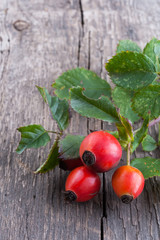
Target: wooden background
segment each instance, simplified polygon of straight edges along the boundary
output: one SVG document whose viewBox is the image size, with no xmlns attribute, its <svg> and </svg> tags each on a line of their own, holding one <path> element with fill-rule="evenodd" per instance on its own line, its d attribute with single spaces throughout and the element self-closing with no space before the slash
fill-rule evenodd
<svg viewBox="0 0 160 240">
<path fill-rule="evenodd" d="M 134 201 L 129 205 L 122 204 L 112 191 L 111 182 L 112 171 L 101 177 L 103 185 L 98 196 L 89 202 L 79 204 L 75 203 L 71 205 L 65 203 L 63 193 L 65 180 L 68 174 L 58 169 L 45 174 L 35 176 L 30 169 L 35 170 L 45 159 L 51 144 L 39 150 L 27 150 L 21 155 L 14 153 L 21 135 L 16 131 L 17 127 L 35 123 L 41 124 L 47 129 L 55 131 L 57 127 L 48 113 L 48 108 L 43 102 L 34 85 L 45 86 L 52 92 L 51 84 L 63 71 L 79 66 L 93 70 L 102 77 L 107 79 L 106 72 L 104 67 L 105 61 L 115 53 L 116 45 L 120 39 L 130 39 L 135 41 L 142 47 L 154 36 L 160 39 L 160 0 L 47 0 L 1 0 L 0 5 L 0 240 L 56 240 L 60 239 L 73 240 L 104 240 L 160 240 L 160 178 L 154 178 L 146 181 L 145 189 L 138 199 Z M 71 133 L 78 133 L 86 135 L 90 129 L 112 128 L 112 126 L 93 119 L 89 120 L 72 112 L 71 124 L 67 131 Z M 157 138 L 156 126 L 149 131 Z M 139 148 L 135 156 L 145 156 Z M 153 156 L 158 156 L 158 150 Z M 123 159 L 121 164 L 125 163 Z"/>
</svg>

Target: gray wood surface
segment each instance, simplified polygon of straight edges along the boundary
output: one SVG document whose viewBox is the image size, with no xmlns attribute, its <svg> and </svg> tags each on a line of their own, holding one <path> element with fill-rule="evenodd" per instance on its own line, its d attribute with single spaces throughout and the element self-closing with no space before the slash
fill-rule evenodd
<svg viewBox="0 0 160 240">
<path fill-rule="evenodd" d="M 103 185 L 98 196 L 89 202 L 83 203 L 66 204 L 63 195 L 65 180 L 68 174 L 58 169 L 45 174 L 35 176 L 30 169 L 35 170 L 44 160 L 51 145 L 39 150 L 28 150 L 19 156 L 14 152 L 20 137 L 16 130 L 17 127 L 34 123 L 41 124 L 47 129 L 58 129 L 48 113 L 48 109 L 41 99 L 35 85 L 44 86 L 52 92 L 51 83 L 64 71 L 78 66 L 82 66 L 92 70 L 107 79 L 104 63 L 114 54 L 118 40 L 127 38 L 136 41 L 142 48 L 153 36 L 160 38 L 160 0 L 97 0 L 93 1 L 85 0 L 16 0 L 1 0 L 0 7 L 0 139 L 0 240 L 51 240 L 55 239 L 78 240 L 133 240 L 160 240 L 160 178 L 154 178 L 146 181 L 145 189 L 138 199 L 130 205 L 122 205 L 111 189 L 111 177 L 113 171 L 101 176 Z M 112 126 L 93 119 L 89 120 L 72 112 L 71 124 L 66 132 L 73 133 L 88 134 L 90 129 L 99 129 L 103 128 L 112 129 Z M 151 133 L 157 138 L 157 128 L 152 126 Z M 144 156 L 143 151 L 139 148 L 135 156 Z M 154 156 L 159 157 L 158 150 Z M 126 160 L 124 156 L 121 165 Z"/>
</svg>

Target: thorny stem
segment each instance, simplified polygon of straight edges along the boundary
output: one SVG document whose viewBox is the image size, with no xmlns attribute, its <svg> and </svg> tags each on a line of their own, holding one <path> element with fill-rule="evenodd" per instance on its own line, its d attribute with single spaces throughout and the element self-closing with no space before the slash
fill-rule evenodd
<svg viewBox="0 0 160 240">
<path fill-rule="evenodd" d="M 160 122 L 160 115 L 158 118 L 153 120 L 150 122 L 148 127 L 150 127 L 154 125 L 155 125 L 155 124 Z"/>
<path fill-rule="evenodd" d="M 61 132 L 58 132 L 46 130 L 46 132 L 51 133 L 52 133 L 56 134 L 61 135 Z"/>
<path fill-rule="evenodd" d="M 159 130 L 158 141 L 158 145 L 160 145 L 160 121 L 159 123 Z"/>
<path fill-rule="evenodd" d="M 151 127 L 156 124 L 159 123 L 159 126 L 160 126 L 160 116 L 157 119 L 155 119 L 150 122 L 149 122 L 148 128 Z M 134 135 L 136 132 L 139 131 L 140 128 L 137 129 L 134 131 Z M 159 130 L 159 143 L 160 143 L 160 130 Z M 160 127 L 159 127 L 160 128 Z"/>
<path fill-rule="evenodd" d="M 131 143 L 129 141 L 127 151 L 127 165 L 130 166 L 130 145 Z"/>
</svg>

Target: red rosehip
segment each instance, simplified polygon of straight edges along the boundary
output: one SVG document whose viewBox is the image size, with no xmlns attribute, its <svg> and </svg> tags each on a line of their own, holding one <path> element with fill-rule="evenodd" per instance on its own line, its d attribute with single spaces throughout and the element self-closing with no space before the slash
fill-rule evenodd
<svg viewBox="0 0 160 240">
<path fill-rule="evenodd" d="M 91 199 L 99 192 L 101 183 L 100 180 L 99 176 L 93 171 L 89 169 L 84 166 L 82 166 L 73 170 L 69 175 L 66 181 L 65 188 L 66 192 L 65 194 L 66 200 L 73 201 L 82 202 L 87 201 Z"/>
<path fill-rule="evenodd" d="M 144 178 L 143 174 L 136 168 L 126 165 L 128 166 L 123 166 L 117 169 L 114 173 L 112 177 L 112 184 L 114 191 L 117 195 L 122 201 L 124 203 L 130 203 L 131 201 L 139 196 L 143 190 L 145 181 Z"/>
<path fill-rule="evenodd" d="M 66 170 L 70 171 L 78 167 L 83 166 L 83 164 L 80 158 L 70 159 L 64 159 L 62 158 L 59 163 L 59 168 L 64 169 L 62 170 L 68 171 Z"/>
<path fill-rule="evenodd" d="M 104 131 L 97 131 L 89 134 L 82 142 L 80 148 L 80 156 L 83 163 L 91 168 L 97 172 L 104 172 L 108 171 L 118 165 L 122 155 L 122 149 L 120 144 L 116 138 L 112 135 Z"/>
</svg>

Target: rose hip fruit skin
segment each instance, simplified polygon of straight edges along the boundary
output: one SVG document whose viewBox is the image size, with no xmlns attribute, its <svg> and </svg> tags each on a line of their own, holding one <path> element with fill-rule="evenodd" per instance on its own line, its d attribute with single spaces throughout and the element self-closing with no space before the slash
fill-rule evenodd
<svg viewBox="0 0 160 240">
<path fill-rule="evenodd" d="M 87 201 L 93 198 L 98 193 L 100 189 L 101 183 L 99 176 L 93 171 L 89 169 L 84 166 L 81 166 L 71 171 L 66 181 L 65 188 L 66 194 L 66 200 L 73 201 L 82 202 Z"/>
<path fill-rule="evenodd" d="M 131 201 L 139 196 L 143 190 L 144 186 L 145 180 L 143 175 L 138 169 L 131 166 L 126 165 L 119 168 L 115 171 L 112 177 L 112 184 L 114 192 L 116 193 L 119 198 L 121 198 L 122 202 L 126 203 L 130 203 Z"/>
<path fill-rule="evenodd" d="M 76 168 L 82 166 L 83 166 L 83 164 L 80 158 L 77 158 L 73 159 L 61 159 L 59 163 L 59 168 L 64 170 L 67 171 L 71 171 Z"/>
<path fill-rule="evenodd" d="M 110 170 L 116 166 L 117 166 L 121 158 L 122 154 L 122 149 L 120 144 L 116 138 L 112 135 L 106 132 L 102 131 L 97 131 L 89 134 L 82 142 L 80 148 L 80 156 L 83 163 L 97 172 L 105 172 Z"/>
</svg>

